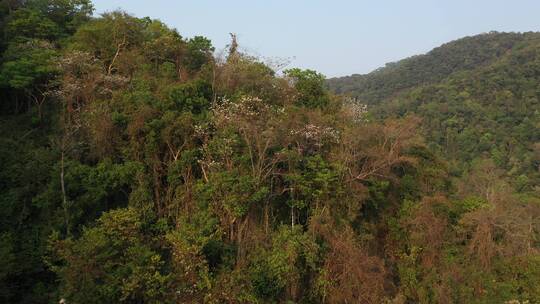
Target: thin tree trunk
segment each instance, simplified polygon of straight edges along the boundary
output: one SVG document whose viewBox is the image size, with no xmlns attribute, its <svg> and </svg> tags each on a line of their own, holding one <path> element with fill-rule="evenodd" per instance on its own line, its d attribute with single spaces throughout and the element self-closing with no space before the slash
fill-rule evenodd
<svg viewBox="0 0 540 304">
<path fill-rule="evenodd" d="M 291 206 L 291 227 L 294 228 L 295 217 L 294 216 L 294 206 Z"/>
<path fill-rule="evenodd" d="M 126 38 L 124 35 L 123 40 L 120 44 L 118 44 L 116 52 L 108 68 L 107 75 L 110 75 L 112 72 L 113 67 L 122 49 L 126 42 Z"/>
<path fill-rule="evenodd" d="M 268 236 L 269 224 L 269 203 L 270 202 L 266 201 L 264 209 L 264 221 L 265 231 L 265 235 Z"/>
<path fill-rule="evenodd" d="M 19 114 L 20 109 L 18 108 L 20 107 L 18 95 L 15 91 L 14 97 L 15 95 L 15 114 Z"/>
<path fill-rule="evenodd" d="M 61 171 L 60 175 L 61 183 L 61 188 L 63 200 L 64 221 L 65 221 L 66 228 L 66 232 L 68 236 L 71 234 L 69 223 L 69 214 L 67 198 L 65 187 L 64 172 L 64 143 L 62 144 L 61 161 Z"/>
</svg>

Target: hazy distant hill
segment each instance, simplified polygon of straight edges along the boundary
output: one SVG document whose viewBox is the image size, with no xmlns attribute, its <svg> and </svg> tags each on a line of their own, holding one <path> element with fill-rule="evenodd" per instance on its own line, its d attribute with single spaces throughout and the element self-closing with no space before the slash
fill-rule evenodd
<svg viewBox="0 0 540 304">
<path fill-rule="evenodd" d="M 337 93 L 349 93 L 360 98 L 364 102 L 371 103 L 388 97 L 402 90 L 425 84 L 437 82 L 447 77 L 453 73 L 465 70 L 471 70 L 491 63 L 504 55 L 515 46 L 525 41 L 538 39 L 539 35 L 535 33 L 520 34 L 492 32 L 471 37 L 467 37 L 447 43 L 434 49 L 427 54 L 415 56 L 391 63 L 368 74 L 361 75 L 357 74 L 343 77 L 328 79 L 327 84 L 330 89 Z"/>
<path fill-rule="evenodd" d="M 461 174 L 473 160 L 480 158 L 490 158 L 510 176 L 519 190 L 531 190 L 539 183 L 540 109 L 540 33 L 489 33 L 457 40 L 443 45 L 426 54 L 409 58 L 386 66 L 366 75 L 356 75 L 328 80 L 327 84 L 333 91 L 358 97 L 360 102 L 369 104 L 376 117 L 400 116 L 412 113 L 421 117 L 426 135 L 430 145 L 456 164 L 452 167 Z"/>
</svg>

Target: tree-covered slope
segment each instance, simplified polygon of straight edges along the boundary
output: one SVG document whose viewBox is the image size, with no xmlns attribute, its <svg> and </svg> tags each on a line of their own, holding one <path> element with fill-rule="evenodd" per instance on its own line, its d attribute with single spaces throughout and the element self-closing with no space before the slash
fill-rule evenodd
<svg viewBox="0 0 540 304">
<path fill-rule="evenodd" d="M 345 93 L 358 97 L 358 102 L 370 103 L 371 112 L 378 118 L 414 114 L 421 117 L 423 130 L 430 147 L 451 161 L 454 174 L 461 176 L 470 167 L 472 161 L 482 158 L 492 159 L 511 179 L 514 186 L 522 191 L 538 193 L 540 156 L 538 151 L 540 137 L 540 33 L 515 34 L 511 33 L 490 33 L 458 40 L 435 49 L 429 53 L 402 61 L 359 78 L 354 88 L 346 88 L 347 82 L 342 79 L 330 80 L 330 84 Z"/>
<path fill-rule="evenodd" d="M 492 32 L 485 34 L 464 38 L 447 43 L 434 49 L 426 54 L 414 56 L 397 62 L 391 63 L 368 74 L 361 75 L 357 74 L 327 80 L 327 85 L 329 89 L 339 94 L 346 93 L 359 98 L 362 102 L 372 104 L 404 90 L 431 83 L 435 83 L 444 79 L 453 73 L 472 69 L 489 64 L 501 57 L 517 45 L 525 41 L 539 39 L 540 35 L 536 33 L 529 33 L 525 34 Z"/>
<path fill-rule="evenodd" d="M 436 84 L 418 87 L 381 102 L 375 111 L 383 117 L 415 113 L 423 118 L 423 126 L 428 140 L 434 148 L 444 153 L 449 159 L 458 161 L 457 165 L 463 169 L 467 167 L 467 163 L 479 157 L 487 157 L 493 159 L 497 165 L 506 170 L 509 176 L 513 178 L 516 186 L 522 190 L 531 190 L 540 183 L 539 174 L 540 157 L 538 149 L 540 138 L 540 40 L 530 40 L 521 44 L 491 64 L 474 70 L 457 73 Z"/>
</svg>

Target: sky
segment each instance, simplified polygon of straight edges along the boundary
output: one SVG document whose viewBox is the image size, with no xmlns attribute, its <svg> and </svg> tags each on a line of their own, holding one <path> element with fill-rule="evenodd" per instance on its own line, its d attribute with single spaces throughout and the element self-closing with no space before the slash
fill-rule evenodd
<svg viewBox="0 0 540 304">
<path fill-rule="evenodd" d="M 288 62 L 288 66 L 313 69 L 330 77 L 367 73 L 387 63 L 399 60 L 413 55 L 422 54 L 444 43 L 463 37 L 491 31 L 510 31 L 515 32 L 540 31 L 540 0 L 343 0 L 172 0 L 93 0 L 97 14 L 117 9 L 121 9 L 138 17 L 148 17 L 161 20 L 169 26 L 177 29 L 185 38 L 200 35 L 210 38 L 217 50 L 223 50 L 230 41 L 229 33 L 235 33 L 243 51 L 273 62 Z"/>
</svg>

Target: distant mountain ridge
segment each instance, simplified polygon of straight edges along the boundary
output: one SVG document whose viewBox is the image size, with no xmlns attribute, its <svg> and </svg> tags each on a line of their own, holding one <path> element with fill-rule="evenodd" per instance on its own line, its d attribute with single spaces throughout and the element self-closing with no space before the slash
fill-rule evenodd
<svg viewBox="0 0 540 304">
<path fill-rule="evenodd" d="M 399 92 L 420 85 L 435 83 L 444 79 L 456 72 L 474 69 L 481 66 L 490 64 L 518 45 L 529 40 L 540 39 L 540 33 L 531 32 L 525 33 L 507 33 L 492 32 L 463 38 L 442 45 L 423 55 L 417 55 L 396 62 L 390 63 L 368 74 L 355 74 L 348 76 L 327 79 L 327 85 L 329 89 L 338 94 L 346 93 L 356 97 L 366 103 L 373 103 L 389 97 Z"/>
</svg>

